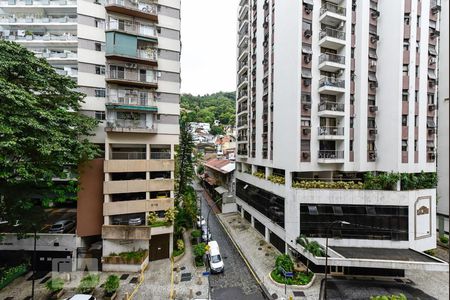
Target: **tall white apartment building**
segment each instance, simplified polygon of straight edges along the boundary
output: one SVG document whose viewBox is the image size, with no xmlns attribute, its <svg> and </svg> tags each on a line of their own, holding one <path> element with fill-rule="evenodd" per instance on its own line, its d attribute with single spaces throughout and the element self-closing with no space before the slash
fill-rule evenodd
<svg viewBox="0 0 450 300">
<path fill-rule="evenodd" d="M 134 271 L 142 268 L 142 262 L 127 265 L 110 255 L 123 252 L 140 251 L 147 253 L 144 261 L 170 257 L 172 251 L 173 225 L 151 227 L 148 220 L 149 213 L 155 212 L 162 222 L 166 211 L 174 207 L 174 146 L 178 144 L 179 126 L 180 76 L 180 0 L 94 0 L 9 0 L 0 2 L 0 30 L 1 38 L 19 43 L 49 61 L 57 71 L 76 80 L 80 91 L 86 94 L 83 112 L 102 121 L 91 140 L 104 148 L 104 158 L 95 160 L 82 168 L 80 175 L 81 186 L 77 208 L 76 242 L 72 243 L 70 256 L 75 256 L 77 248 L 87 248 L 92 241 L 102 241 L 102 252 L 103 270 L 125 270 Z"/>
<path fill-rule="evenodd" d="M 237 86 L 237 130 L 236 197 L 239 211 L 262 235 L 282 252 L 288 252 L 311 261 L 318 267 L 325 264 L 325 259 L 305 254 L 295 238 L 303 234 L 325 245 L 325 238 L 330 236 L 332 273 L 365 273 L 401 274 L 406 269 L 442 269 L 443 263 L 420 253 L 436 246 L 436 191 L 434 187 L 415 189 L 401 185 L 399 181 L 387 190 L 341 189 L 326 188 L 338 181 L 350 182 L 367 181 L 366 172 L 402 173 L 404 177 L 424 172 L 426 176 L 436 172 L 436 120 L 437 66 L 440 5 L 435 1 L 404 0 L 398 1 L 305 0 L 301 1 L 241 0 L 238 13 Z M 335 221 L 347 221 L 350 225 L 334 224 L 333 228 L 328 228 Z"/>
</svg>

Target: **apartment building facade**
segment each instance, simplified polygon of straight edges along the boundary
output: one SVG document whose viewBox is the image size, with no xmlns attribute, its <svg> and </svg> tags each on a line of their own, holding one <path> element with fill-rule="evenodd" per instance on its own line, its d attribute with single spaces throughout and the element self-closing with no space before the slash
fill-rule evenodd
<svg viewBox="0 0 450 300">
<path fill-rule="evenodd" d="M 9 0 L 1 2 L 0 9 L 2 15 L 0 30 L 3 39 L 18 42 L 50 62 L 60 74 L 71 76 L 78 84 L 78 89 L 87 95 L 81 111 L 101 121 L 91 141 L 104 148 L 104 157 L 89 163 L 82 171 L 77 213 L 77 242 L 72 247 L 75 257 L 76 249 L 85 247 L 86 242 L 96 236 L 102 243 L 103 270 L 118 270 L 124 266 L 109 263 L 108 257 L 113 253 L 144 250 L 150 260 L 171 257 L 173 226 L 151 227 L 147 220 L 150 212 L 156 212 L 158 219 L 163 219 L 166 211 L 174 207 L 174 147 L 178 143 L 179 125 L 180 71 L 180 0 L 140 1 L 118 0 L 93 1 L 39 0 Z"/>
<path fill-rule="evenodd" d="M 367 172 L 412 174 L 436 172 L 436 141 L 437 67 L 440 5 L 435 1 L 359 1 L 343 0 L 329 1 L 307 0 L 301 1 L 241 0 L 238 13 L 237 56 L 237 121 L 236 198 L 239 212 L 269 241 L 281 251 L 308 258 L 315 264 L 324 266 L 324 260 L 305 254 L 295 240 L 302 233 L 325 245 L 325 237 L 339 237 L 331 242 L 333 272 L 357 272 L 358 268 L 393 270 L 401 270 L 415 268 L 440 269 L 442 264 L 419 255 L 416 262 L 408 263 L 385 257 L 379 261 L 368 261 L 366 257 L 351 257 L 358 249 L 377 248 L 380 253 L 394 249 L 406 257 L 435 247 L 436 209 L 436 188 L 403 191 L 399 181 L 393 190 L 366 190 L 361 187 L 330 189 L 325 185 L 338 181 L 361 182 Z M 328 231 L 328 225 L 339 220 L 350 222 L 346 227 Z"/>
</svg>

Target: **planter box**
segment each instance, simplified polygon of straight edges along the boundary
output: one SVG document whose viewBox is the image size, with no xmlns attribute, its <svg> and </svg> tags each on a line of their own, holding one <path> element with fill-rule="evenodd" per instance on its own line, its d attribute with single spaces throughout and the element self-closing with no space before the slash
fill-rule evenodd
<svg viewBox="0 0 450 300">
<path fill-rule="evenodd" d="M 146 268 L 148 264 L 149 259 L 148 254 L 147 255 L 141 264 L 113 263 L 109 260 L 109 256 L 108 258 L 104 257 L 104 262 L 102 265 L 102 270 L 108 272 L 140 272 Z"/>
<path fill-rule="evenodd" d="M 316 274 L 313 274 L 313 276 L 308 284 L 304 285 L 288 285 L 286 286 L 292 287 L 298 289 L 306 289 L 312 286 L 316 277 Z M 268 275 L 268 276 L 272 282 L 273 283 L 278 286 L 284 288 L 285 284 L 279 283 L 274 280 L 271 275 L 271 271 Z"/>
<path fill-rule="evenodd" d="M 103 299 L 108 300 L 112 300 L 116 299 L 117 295 L 117 291 L 110 296 L 108 296 L 105 292 Z"/>
<path fill-rule="evenodd" d="M 59 290 L 61 291 L 51 293 L 48 297 L 48 299 L 54 299 L 56 300 L 61 298 L 65 291 L 64 290 L 63 288 L 62 290 Z"/>
</svg>

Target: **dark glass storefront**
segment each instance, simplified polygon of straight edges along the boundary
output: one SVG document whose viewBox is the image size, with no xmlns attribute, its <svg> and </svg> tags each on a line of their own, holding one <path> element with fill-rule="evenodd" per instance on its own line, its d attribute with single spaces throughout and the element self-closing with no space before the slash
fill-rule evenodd
<svg viewBox="0 0 450 300">
<path fill-rule="evenodd" d="M 376 206 L 354 205 L 304 204 L 300 205 L 300 233 L 310 237 L 326 237 L 329 224 L 334 221 L 341 220 L 349 222 L 351 225 L 338 226 L 334 226 L 329 237 L 339 238 L 354 239 L 394 240 L 400 241 L 404 241 L 408 240 L 408 206 Z"/>
<path fill-rule="evenodd" d="M 264 215 L 278 225 L 284 228 L 284 198 L 281 197 L 264 190 L 240 180 L 236 180 L 236 195 L 241 199 Z"/>
</svg>

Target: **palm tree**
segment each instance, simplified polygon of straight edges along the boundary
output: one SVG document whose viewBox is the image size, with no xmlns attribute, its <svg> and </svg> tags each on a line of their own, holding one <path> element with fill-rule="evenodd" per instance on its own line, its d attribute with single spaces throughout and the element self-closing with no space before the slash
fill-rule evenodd
<svg viewBox="0 0 450 300">
<path fill-rule="evenodd" d="M 303 248 L 303 252 L 308 252 L 314 256 L 324 256 L 324 252 L 322 248 L 318 242 L 316 241 L 310 241 L 305 235 L 301 235 L 296 239 L 296 243 L 301 245 Z M 307 274 L 309 274 L 309 259 L 307 259 Z"/>
</svg>

